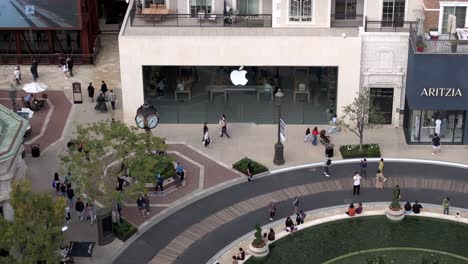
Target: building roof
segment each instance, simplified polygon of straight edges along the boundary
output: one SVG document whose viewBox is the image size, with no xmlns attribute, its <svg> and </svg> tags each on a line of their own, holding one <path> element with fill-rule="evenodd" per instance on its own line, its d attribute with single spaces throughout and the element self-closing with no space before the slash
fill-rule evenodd
<svg viewBox="0 0 468 264">
<path fill-rule="evenodd" d="M 15 113 L 11 110 L 0 104 L 0 161 L 7 159 L 15 155 L 18 149 L 23 142 L 23 138 L 28 126 L 29 122 Z"/>
</svg>

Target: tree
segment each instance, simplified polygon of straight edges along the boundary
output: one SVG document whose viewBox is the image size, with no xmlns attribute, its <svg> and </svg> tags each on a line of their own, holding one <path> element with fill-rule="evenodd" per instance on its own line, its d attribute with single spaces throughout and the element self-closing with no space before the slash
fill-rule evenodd
<svg viewBox="0 0 468 264">
<path fill-rule="evenodd" d="M 64 208 L 66 207 L 66 202 L 64 198 L 53 199 L 50 194 L 38 194 L 31 191 L 30 183 L 25 180 L 12 182 L 11 203 L 15 212 L 15 218 L 13 222 L 9 222 L 5 220 L 0 220 L 0 248 L 10 251 L 10 257 L 0 257 L 0 263 L 36 263 L 43 260 L 47 263 L 57 263 L 59 256 L 59 250 L 62 242 L 61 231 L 65 218 Z"/>
<path fill-rule="evenodd" d="M 346 130 L 348 130 L 355 134 L 359 139 L 359 151 L 362 152 L 362 149 L 364 134 L 367 129 L 371 129 L 377 125 L 375 124 L 383 123 L 384 117 L 380 110 L 379 106 L 373 104 L 372 99 L 368 90 L 364 90 L 357 94 L 357 96 L 352 103 L 348 105 L 343 107 L 343 115 L 338 125 Z"/>
<path fill-rule="evenodd" d="M 156 151 L 164 151 L 168 148 L 163 139 L 155 136 L 150 133 L 138 133 L 137 127 L 129 127 L 121 122 L 99 122 L 86 125 L 76 125 L 76 131 L 72 140 L 73 144 L 67 154 L 61 156 L 62 172 L 71 172 L 71 181 L 75 184 L 75 188 L 78 193 L 85 193 L 91 201 L 98 200 L 108 207 L 115 209 L 115 203 L 122 200 L 122 192 L 116 189 L 118 185 L 117 177 L 129 174 L 132 179 L 132 184 L 122 190 L 124 194 L 135 199 L 146 192 L 145 183 L 154 182 L 156 172 L 161 172 L 170 163 L 173 171 L 172 159 L 157 154 Z"/>
</svg>

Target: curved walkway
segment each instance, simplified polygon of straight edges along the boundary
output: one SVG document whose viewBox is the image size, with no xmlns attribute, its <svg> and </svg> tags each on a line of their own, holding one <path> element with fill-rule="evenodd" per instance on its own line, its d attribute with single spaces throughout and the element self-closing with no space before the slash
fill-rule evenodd
<svg viewBox="0 0 468 264">
<path fill-rule="evenodd" d="M 292 208 L 290 199 L 297 194 L 301 195 L 301 208 L 308 210 L 356 201 L 378 201 L 389 200 L 391 190 L 378 191 L 373 188 L 373 177 L 362 183 L 361 197 L 352 196 L 352 176 L 354 171 L 359 169 L 358 163 L 334 165 L 331 169 L 331 178 L 325 178 L 321 167 L 284 172 L 259 179 L 252 184 L 240 184 L 218 192 L 192 203 L 156 224 L 140 236 L 122 252 L 115 263 L 126 263 L 133 261 L 144 263 L 152 260 L 152 263 L 195 263 L 204 263 L 218 251 L 235 239 L 251 230 L 256 223 L 263 225 L 269 221 L 265 207 L 272 200 L 277 200 L 278 217 L 284 217 L 291 214 Z M 444 196 L 451 195 L 453 206 L 468 207 L 468 185 L 465 181 L 468 171 L 462 168 L 425 164 L 394 162 L 386 162 L 385 175 L 390 179 L 385 185 L 401 184 L 403 199 L 418 200 L 438 204 Z M 373 175 L 377 168 L 377 164 L 369 163 L 369 176 Z"/>
</svg>

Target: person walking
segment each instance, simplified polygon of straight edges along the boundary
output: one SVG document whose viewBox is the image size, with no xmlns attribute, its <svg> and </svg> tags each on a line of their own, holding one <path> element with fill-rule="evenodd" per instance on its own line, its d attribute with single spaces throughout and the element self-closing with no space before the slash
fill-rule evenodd
<svg viewBox="0 0 468 264">
<path fill-rule="evenodd" d="M 270 201 L 269 208 L 269 216 L 270 216 L 269 220 L 272 221 L 273 221 L 276 213 L 276 208 L 275 203 L 273 200 L 271 203 Z"/>
<path fill-rule="evenodd" d="M 331 134 L 333 133 L 337 133 L 338 132 L 337 129 L 337 116 L 336 113 L 330 121 L 331 128 L 330 128 L 328 132 Z"/>
<path fill-rule="evenodd" d="M 111 89 L 109 94 L 108 96 L 108 100 L 110 101 L 112 108 L 112 110 L 115 110 L 115 106 L 116 100 L 117 102 L 116 96 L 112 89 Z"/>
<path fill-rule="evenodd" d="M 204 145 L 205 141 L 204 137 L 205 135 L 208 131 L 207 123 L 205 122 L 203 125 L 203 129 L 202 142 Z"/>
<path fill-rule="evenodd" d="M 177 190 L 178 189 L 182 186 L 181 182 L 180 177 L 177 173 L 174 173 L 172 177 L 175 182 L 176 186 Z"/>
<path fill-rule="evenodd" d="M 304 142 L 310 141 L 312 136 L 310 129 L 311 128 L 307 128 L 305 134 Z"/>
<path fill-rule="evenodd" d="M 14 72 L 14 76 L 16 85 L 19 86 L 21 85 L 21 74 L 19 66 L 16 66 Z"/>
<path fill-rule="evenodd" d="M 207 130 L 204 135 L 204 144 L 205 148 L 207 148 L 211 142 L 211 139 L 210 139 L 208 130 Z"/>
<path fill-rule="evenodd" d="M 366 181 L 367 179 L 367 161 L 365 158 L 361 160 L 360 165 L 360 174 Z"/>
<path fill-rule="evenodd" d="M 96 220 L 95 210 L 93 204 L 89 202 L 87 202 L 86 207 L 87 217 L 90 221 L 91 225 L 93 225 L 95 218 Z"/>
<path fill-rule="evenodd" d="M 32 64 L 30 68 L 30 69 L 33 79 L 34 83 L 38 78 L 38 64 L 36 60 L 33 60 Z"/>
<path fill-rule="evenodd" d="M 75 76 L 73 74 L 73 69 L 74 65 L 73 61 L 71 57 L 67 57 L 66 61 L 66 65 L 67 65 L 69 71 L 70 77 L 71 77 Z"/>
<path fill-rule="evenodd" d="M 381 158 L 378 165 L 378 169 L 379 169 L 381 173 L 384 173 L 384 160 L 385 159 Z"/>
<path fill-rule="evenodd" d="M 147 194 L 145 194 L 143 198 L 144 208 L 144 213 L 143 211 L 144 215 L 146 213 L 149 217 L 150 213 L 150 202 L 149 198 Z"/>
<path fill-rule="evenodd" d="M 185 173 L 183 167 L 179 164 L 181 163 L 177 162 L 177 165 L 175 169 L 176 173 L 179 175 L 180 179 L 181 182 L 185 181 L 184 180 Z"/>
<path fill-rule="evenodd" d="M 299 197 L 296 195 L 293 199 L 293 208 L 295 215 L 299 210 Z"/>
<path fill-rule="evenodd" d="M 359 172 L 355 172 L 354 176 L 353 177 L 353 195 L 360 195 L 360 185 L 361 179 L 362 177 L 357 173 Z"/>
<path fill-rule="evenodd" d="M 104 80 L 102 82 L 100 91 L 105 95 L 108 90 L 107 86 Z"/>
<path fill-rule="evenodd" d="M 71 183 L 68 183 L 67 186 L 66 194 L 68 199 L 68 202 L 69 206 L 73 206 L 74 200 L 74 196 L 75 196 L 73 188 L 71 187 Z"/>
<path fill-rule="evenodd" d="M 330 168 L 332 164 L 331 158 L 327 156 L 324 161 L 323 164 L 324 169 L 324 173 L 326 177 L 330 177 L 329 167 Z"/>
<path fill-rule="evenodd" d="M 61 67 L 63 72 L 66 79 L 68 79 L 69 70 L 67 65 L 65 62 Z"/>
<path fill-rule="evenodd" d="M 450 199 L 451 198 L 448 197 L 444 198 L 442 205 L 443 205 L 443 214 L 449 215 Z"/>
<path fill-rule="evenodd" d="M 140 196 L 136 201 L 137 206 L 138 210 L 138 215 L 141 216 L 146 217 L 145 214 L 144 210 L 144 206 L 143 197 Z"/>
<path fill-rule="evenodd" d="M 254 168 L 251 162 L 249 162 L 247 166 L 247 171 L 246 169 L 247 175 L 247 180 L 249 183 L 252 182 L 253 178 L 254 170 Z"/>
<path fill-rule="evenodd" d="M 71 221 L 70 207 L 68 204 L 65 208 L 65 216 L 66 222 L 68 225 Z"/>
<path fill-rule="evenodd" d="M 162 192 L 163 190 L 163 186 L 164 178 L 158 173 L 157 172 L 157 176 L 156 178 L 157 184 L 155 190 L 156 191 L 158 190 L 158 186 L 161 190 Z"/>
<path fill-rule="evenodd" d="M 433 150 L 432 155 L 440 155 L 441 149 L 440 151 L 441 145 L 440 140 L 441 140 L 437 133 L 434 133 L 434 135 L 432 139 L 432 146 Z"/>
<path fill-rule="evenodd" d="M 230 138 L 229 134 L 227 132 L 227 124 L 225 114 L 223 114 L 222 113 L 221 118 L 219 121 L 220 129 L 221 127 L 220 137 L 223 137 L 224 133 L 228 138 Z"/>
<path fill-rule="evenodd" d="M 59 174 L 56 172 L 55 172 L 53 181 L 53 185 L 57 193 L 58 194 L 60 190 L 60 181 Z"/>
<path fill-rule="evenodd" d="M 75 204 L 75 209 L 77 213 L 78 217 L 80 221 L 83 221 L 84 209 L 85 209 L 84 204 L 81 200 L 79 196 Z"/>
<path fill-rule="evenodd" d="M 312 139 L 312 145 L 315 145 L 313 146 L 317 145 L 318 134 L 319 136 L 320 132 L 319 132 L 317 127 L 314 127 L 313 131 L 312 132 L 313 141 Z"/>
<path fill-rule="evenodd" d="M 378 170 L 376 176 L 376 181 L 375 185 L 378 190 L 381 191 L 383 190 L 383 186 L 385 181 L 386 181 L 386 179 L 383 174 L 380 170 Z"/>
<path fill-rule="evenodd" d="M 94 102 L 94 95 L 95 89 L 92 84 L 92 82 L 90 82 L 88 88 L 87 87 L 88 91 L 88 95 L 91 100 L 91 102 Z"/>
</svg>

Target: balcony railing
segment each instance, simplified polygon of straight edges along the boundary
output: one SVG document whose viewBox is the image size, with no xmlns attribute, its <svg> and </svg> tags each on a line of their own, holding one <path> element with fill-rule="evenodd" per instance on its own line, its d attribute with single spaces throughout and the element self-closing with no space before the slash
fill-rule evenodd
<svg viewBox="0 0 468 264">
<path fill-rule="evenodd" d="M 415 22 L 411 21 L 373 21 L 367 20 L 366 16 L 364 23 L 364 28 L 365 32 L 409 32 L 412 23 L 416 23 Z"/>
<path fill-rule="evenodd" d="M 331 14 L 331 27 L 359 27 L 363 26 L 363 15 L 352 15 L 342 16 L 344 15 Z"/>
<path fill-rule="evenodd" d="M 418 36 L 418 29 L 417 24 L 413 24 L 410 30 L 410 42 L 413 49 L 414 53 L 423 53 L 438 54 L 459 53 L 468 54 L 468 41 L 464 40 L 458 40 L 455 36 L 448 40 L 448 35 L 439 36 L 439 39 L 431 39 L 427 33 L 421 32 Z"/>
<path fill-rule="evenodd" d="M 144 14 L 140 11 L 136 11 L 133 7 L 130 13 L 130 25 L 133 27 L 272 27 L 272 14 L 243 15 L 229 14 L 178 14 L 176 10 L 173 12 L 166 14 Z"/>
</svg>

